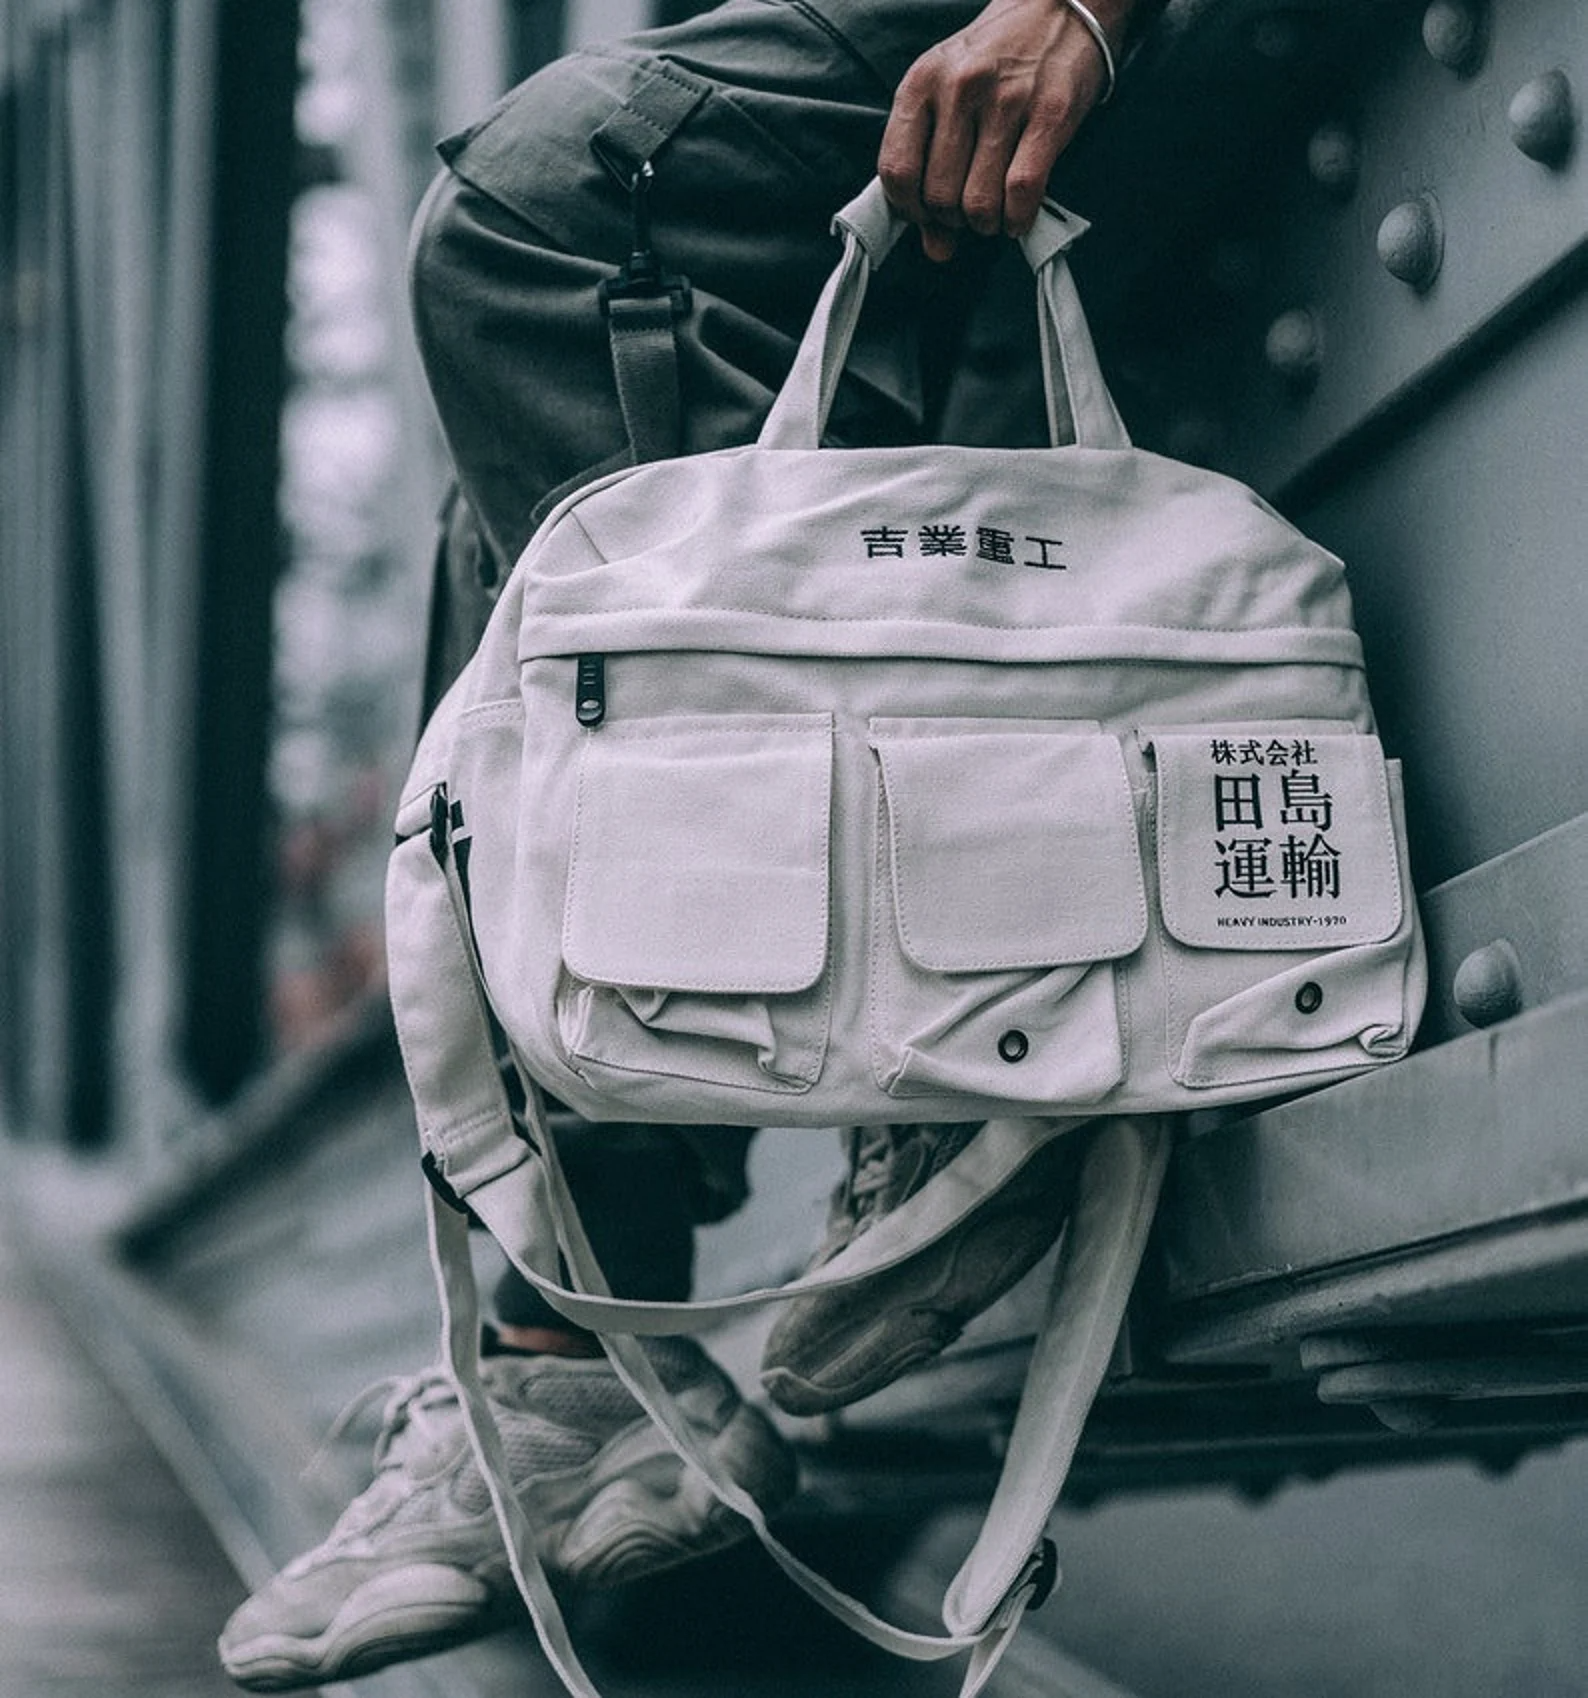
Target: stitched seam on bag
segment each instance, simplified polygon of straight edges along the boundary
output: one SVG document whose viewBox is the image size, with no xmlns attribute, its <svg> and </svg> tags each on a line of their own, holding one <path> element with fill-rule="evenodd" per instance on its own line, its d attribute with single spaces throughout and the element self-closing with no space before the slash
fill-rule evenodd
<svg viewBox="0 0 1588 1698">
<path fill-rule="evenodd" d="M 562 516 L 560 522 L 572 525 L 579 533 L 597 559 L 604 563 L 609 563 L 608 556 L 604 553 L 579 515 L 576 505 L 572 505 Z M 613 468 L 619 472 L 631 472 L 639 469 L 633 466 Z M 593 490 L 587 490 L 581 499 L 596 492 Z"/>
<path fill-rule="evenodd" d="M 870 866 L 871 895 L 868 1006 L 873 1077 L 880 1089 L 891 1093 L 892 1089 L 886 1073 L 887 1060 L 883 1046 L 882 1003 L 881 997 L 884 943 L 884 928 L 892 925 L 892 894 L 888 866 L 891 827 L 887 822 L 887 810 L 879 756 L 872 764 L 876 785 Z M 902 1069 L 902 1064 L 893 1071 L 895 1084 Z"/>
<path fill-rule="evenodd" d="M 524 708 L 522 701 L 517 698 L 503 699 L 472 705 L 459 715 L 460 732 L 464 724 L 480 724 L 488 728 L 514 724 L 523 718 Z"/>
<path fill-rule="evenodd" d="M 1131 764 L 1121 740 L 1120 750 L 1131 805 L 1132 827 L 1138 866 L 1138 880 L 1144 937 L 1133 953 L 1113 964 L 1116 1013 L 1122 1060 L 1121 1082 L 1129 1081 L 1134 1042 L 1134 1006 L 1130 992 L 1129 961 L 1146 964 L 1154 939 L 1152 904 L 1147 890 L 1150 843 L 1156 839 L 1148 813 L 1150 805 L 1150 785 L 1144 780 L 1139 792 L 1131 776 Z M 1149 842 L 1143 843 L 1145 825 Z"/>
<path fill-rule="evenodd" d="M 423 1129 L 424 1142 L 434 1151 L 450 1183 L 451 1176 L 446 1171 L 449 1156 L 458 1153 L 445 1147 L 481 1129 L 500 1125 L 508 1119 L 505 1109 L 487 1108 L 458 1120 L 448 1120 L 443 1123 L 432 1121 Z M 515 1165 L 517 1165 L 517 1153 L 515 1149 Z"/>
<path fill-rule="evenodd" d="M 676 736 L 683 732 L 703 731 L 710 735 L 753 729 L 757 735 L 808 736 L 819 730 L 832 730 L 833 716 L 829 713 L 817 711 L 806 713 L 765 715 L 766 724 L 760 723 L 761 715 L 703 714 L 649 719 L 645 722 L 625 721 L 604 727 L 599 734 L 613 741 L 654 741 Z M 830 816 L 830 793 L 827 809 Z"/>
<path fill-rule="evenodd" d="M 1291 637 L 1352 641 L 1356 634 L 1341 626 L 1219 626 L 1133 620 L 1122 624 L 1001 622 L 958 617 L 936 620 L 913 614 L 901 620 L 896 612 L 859 615 L 807 613 L 715 601 L 706 606 L 680 607 L 652 602 L 625 603 L 586 612 L 541 611 L 540 618 L 551 621 L 583 620 L 600 621 L 639 613 L 665 620 L 682 616 L 696 622 L 720 614 L 744 614 L 763 622 L 867 626 L 876 624 L 1037 633 L 1064 632 L 1128 633 L 1135 630 L 1203 636 L 1246 638 L 1270 642 Z M 579 527 L 606 564 L 611 564 L 582 522 Z M 550 658 L 549 652 L 531 658 Z"/>
</svg>

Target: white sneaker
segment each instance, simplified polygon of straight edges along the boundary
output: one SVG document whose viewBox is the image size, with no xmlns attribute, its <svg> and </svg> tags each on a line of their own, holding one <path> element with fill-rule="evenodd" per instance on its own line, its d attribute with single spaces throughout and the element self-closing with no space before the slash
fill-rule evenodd
<svg viewBox="0 0 1588 1698">
<path fill-rule="evenodd" d="M 1079 1135 L 1056 1136 L 952 1230 L 902 1263 L 853 1284 L 811 1293 L 786 1303 L 766 1339 L 760 1380 L 770 1399 L 789 1414 L 808 1416 L 834 1411 L 884 1388 L 906 1372 L 928 1363 L 957 1338 L 965 1325 L 1023 1277 L 1055 1243 L 1068 1216 L 1079 1171 Z M 811 1266 L 822 1267 L 888 1214 L 923 1191 L 958 1158 L 980 1129 L 980 1122 L 855 1128 L 849 1134 L 849 1173 L 833 1195 L 826 1239 Z"/>
<path fill-rule="evenodd" d="M 397 1386 L 385 1408 L 373 1483 L 349 1505 L 323 1543 L 298 1557 L 235 1611 L 219 1639 L 220 1660 L 231 1679 L 253 1691 L 281 1691 L 359 1675 L 464 1642 L 501 1626 L 516 1614 L 517 1596 L 485 1483 L 474 1459 L 455 1392 L 442 1369 L 432 1369 Z M 734 1542 L 749 1530 L 743 1520 L 721 1505 L 696 1469 L 686 1468 L 620 1382 L 606 1358 L 493 1355 L 480 1364 L 515 1486 L 537 1534 L 539 1554 L 550 1572 L 583 1583 L 612 1584 L 651 1574 Z M 664 1383 L 730 1475 L 770 1511 L 794 1490 L 791 1453 L 762 1414 L 744 1403 L 732 1382 L 693 1341 L 675 1337 L 647 1346 Z"/>
</svg>

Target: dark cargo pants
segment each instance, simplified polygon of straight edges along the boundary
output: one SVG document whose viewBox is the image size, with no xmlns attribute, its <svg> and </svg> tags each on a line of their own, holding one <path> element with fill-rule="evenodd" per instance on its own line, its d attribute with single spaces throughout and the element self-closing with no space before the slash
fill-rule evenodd
<svg viewBox="0 0 1588 1698">
<path fill-rule="evenodd" d="M 651 235 L 664 269 L 689 278 L 691 309 L 674 324 L 681 409 L 677 452 L 701 452 L 752 440 L 791 361 L 805 322 L 838 253 L 831 216 L 871 178 L 894 84 L 919 53 L 966 22 L 978 7 L 958 0 L 732 0 L 699 18 L 557 60 L 506 96 L 480 123 L 440 148 L 446 166 L 417 215 L 410 258 L 414 321 L 422 359 L 460 485 L 438 573 L 426 694 L 434 701 L 472 651 L 502 578 L 556 498 L 633 457 L 597 291 L 632 251 L 631 184 L 637 169 L 652 164 Z M 952 267 L 933 267 L 907 242 L 877 277 L 831 427 L 835 441 L 1035 442 L 1043 429 L 1030 283 L 1009 244 L 971 243 Z M 618 1294 L 663 1299 L 688 1295 L 693 1222 L 725 1213 L 742 1200 L 748 1130 L 595 1128 L 559 1141 L 597 1254 Z M 513 1275 L 496 1294 L 501 1320 L 547 1325 L 556 1317 Z"/>
</svg>

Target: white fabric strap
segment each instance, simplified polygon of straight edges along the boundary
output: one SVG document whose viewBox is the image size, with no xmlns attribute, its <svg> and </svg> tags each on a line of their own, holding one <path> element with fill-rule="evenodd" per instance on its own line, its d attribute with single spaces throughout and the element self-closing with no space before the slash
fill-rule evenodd
<svg viewBox="0 0 1588 1698">
<path fill-rule="evenodd" d="M 901 1263 L 955 1229 L 971 1211 L 1018 1172 L 1051 1137 L 1073 1134 L 1077 1121 L 991 1120 L 931 1186 L 888 1214 L 824 1265 L 782 1285 L 683 1303 L 618 1298 L 570 1288 L 533 1262 L 543 1247 L 558 1203 L 547 1195 L 543 1173 L 516 1169 L 459 1196 L 517 1261 L 525 1278 L 565 1317 L 588 1330 L 650 1336 L 701 1332 L 733 1313 L 860 1281 Z"/>
<path fill-rule="evenodd" d="M 769 449 L 818 448 L 856 329 L 871 272 L 882 263 L 909 225 L 888 203 L 879 180 L 875 180 L 834 218 L 834 227 L 843 234 L 844 251 L 815 308 L 789 374 L 759 434 L 758 445 Z M 1037 278 L 1037 299 L 1051 444 L 1106 448 L 1128 448 L 1130 441 L 1104 381 L 1064 254 L 1089 226 L 1086 221 L 1048 201 L 1020 246 Z"/>
<path fill-rule="evenodd" d="M 1076 285 L 1064 254 L 1076 235 L 1054 219 L 1043 216 L 1022 241 L 1022 248 L 1036 277 L 1039 296 L 1038 321 L 1050 439 L 1054 444 L 1072 441 L 1078 446 L 1113 449 L 1129 448 L 1130 438 L 1103 376 Z M 1085 223 L 1068 214 L 1058 214 L 1086 229 Z"/>
<path fill-rule="evenodd" d="M 874 263 L 853 228 L 843 229 L 844 250 L 838 266 L 828 278 L 808 324 L 795 360 L 757 438 L 759 447 L 809 450 L 819 447 L 831 410 L 847 354 L 855 333 Z"/>
<path fill-rule="evenodd" d="M 562 1681 L 577 1698 L 599 1698 L 577 1658 L 535 1547 L 534 1534 L 513 1491 L 500 1436 L 480 1382 L 477 1363 L 479 1320 L 466 1217 L 431 1191 L 428 1212 L 432 1258 L 442 1299 L 444 1346 L 479 1465 L 486 1480 L 517 1583 L 548 1656 Z M 604 1339 L 608 1356 L 623 1383 L 681 1456 L 706 1478 L 718 1499 L 744 1518 L 773 1559 L 806 1594 L 870 1642 L 912 1661 L 936 1661 L 968 1651 L 979 1652 L 968 1668 L 961 1698 L 970 1698 L 985 1681 L 1017 1621 L 1019 1611 L 1006 1612 L 987 1632 L 951 1637 L 912 1633 L 887 1623 L 810 1568 L 775 1539 L 757 1502 L 715 1462 L 690 1428 L 635 1337 L 613 1333 Z M 568 1193 L 552 1140 L 545 1140 L 546 1167 L 562 1249 L 577 1280 L 597 1295 L 607 1288 Z"/>
<path fill-rule="evenodd" d="M 774 1561 L 803 1592 L 868 1641 L 910 1660 L 933 1661 L 970 1651 L 960 1698 L 971 1698 L 990 1676 L 1041 1579 L 1031 1559 L 1067 1474 L 1084 1421 L 1104 1377 L 1146 1240 L 1171 1141 L 1167 1121 L 1148 1118 L 1102 1121 L 1089 1136 L 1076 1206 L 1001 1475 L 980 1536 L 944 1599 L 948 1636 L 911 1633 L 884 1621 L 802 1562 L 772 1534 L 759 1507 L 698 1442 L 635 1337 L 610 1333 L 603 1339 L 617 1374 L 678 1454 L 701 1472 L 721 1501 L 743 1517 Z M 515 1550 L 514 1571 L 559 1674 L 581 1698 L 588 1689 L 548 1590 L 482 1404 L 471 1412 L 470 1431 L 480 1430 L 478 1458 L 491 1484 L 505 1538 Z M 448 1316 L 448 1351 L 468 1410 L 468 1377 L 478 1375 L 458 1354 L 472 1349 L 473 1299 L 464 1220 L 437 1199 L 432 1206 L 433 1250 Z M 562 1251 L 577 1282 L 599 1296 L 607 1290 L 548 1137 L 545 1143 L 548 1189 Z"/>
<path fill-rule="evenodd" d="M 944 1604 L 944 1621 L 953 1632 L 986 1620 L 1017 1581 L 1023 1558 L 1039 1541 L 1068 1474 L 1089 1411 L 1104 1380 L 1146 1246 L 1172 1143 L 1171 1118 L 1157 1116 L 1102 1119 L 1089 1134 L 1077 1195 L 1043 1325 L 1037 1337 L 1000 1478 L 979 1537 L 948 1590 Z"/>
<path fill-rule="evenodd" d="M 442 1301 L 444 1342 L 472 1443 L 490 1491 L 515 1577 L 550 1661 L 575 1698 L 599 1698 L 572 1646 L 517 1497 L 477 1371 L 478 1309 L 467 1239 L 466 1203 L 491 1228 L 521 1273 L 571 1317 L 602 1332 L 614 1370 L 680 1456 L 702 1474 L 722 1502 L 744 1518 L 764 1548 L 802 1591 L 865 1639 L 902 1657 L 926 1662 L 969 1652 L 961 1698 L 974 1698 L 990 1676 L 1042 1578 L 1029 1556 L 1061 1488 L 1085 1414 L 1101 1380 L 1139 1256 L 1168 1138 L 1154 1146 L 1149 1122 L 1104 1121 L 1083 1164 L 1081 1199 L 1005 1465 L 984 1530 L 944 1603 L 947 1636 L 912 1633 L 886 1622 L 810 1568 L 776 1539 L 754 1499 L 717 1465 L 689 1427 L 633 1332 L 694 1330 L 721 1310 L 859 1278 L 912 1252 L 952 1227 L 1049 1137 L 1074 1127 L 1064 1122 L 991 1121 L 933 1188 L 885 1218 L 856 1242 L 856 1254 L 789 1286 L 703 1305 L 635 1305 L 612 1298 L 568 1190 L 538 1090 L 530 1083 L 517 1119 L 492 1041 L 489 1012 L 450 859 L 420 835 L 402 846 L 402 891 L 427 920 L 425 989 L 433 999 L 438 978 L 449 984 L 448 1031 L 427 1030 L 428 1055 L 448 1058 L 444 1079 L 427 1076 L 414 1045 L 404 1039 L 425 1142 L 456 1205 L 430 1197 L 431 1250 Z M 434 1094 L 438 1086 L 457 1091 L 468 1110 L 460 1122 Z M 554 1276 L 559 1250 L 573 1278 L 571 1291 Z M 405 1000 L 417 987 L 394 984 Z"/>
<path fill-rule="evenodd" d="M 535 1546 L 534 1535 L 512 1485 L 501 1437 L 481 1381 L 478 1366 L 479 1317 L 477 1293 L 469 1251 L 467 1219 L 430 1192 L 427 1213 L 432 1261 L 441 1298 L 443 1346 L 474 1452 L 491 1498 L 515 1583 L 529 1610 L 541 1647 L 568 1691 L 577 1698 L 601 1698 L 580 1661 Z"/>
<path fill-rule="evenodd" d="M 822 1577 L 780 1543 L 770 1529 L 758 1504 L 717 1462 L 702 1445 L 662 1383 L 638 1339 L 623 1333 L 604 1333 L 603 1343 L 618 1375 L 655 1424 L 666 1434 L 676 1453 L 697 1468 L 710 1483 L 717 1498 L 747 1521 L 762 1545 L 795 1584 L 845 1624 L 876 1645 L 912 1660 L 935 1661 L 971 1649 L 980 1635 L 950 1638 L 908 1632 L 890 1625 Z M 554 1141 L 547 1139 L 547 1163 L 560 1246 L 576 1283 L 604 1296 L 610 1290 L 591 1249 L 557 1159 Z"/>
<path fill-rule="evenodd" d="M 757 1502 L 718 1465 L 690 1428 L 636 1338 L 616 1333 L 604 1339 L 608 1357 L 621 1380 L 680 1456 L 703 1475 L 720 1501 L 740 1515 L 782 1571 L 814 1601 L 866 1640 L 909 1661 L 934 1662 L 969 1652 L 959 1698 L 975 1698 L 991 1675 L 1013 1635 L 1039 1579 L 1033 1571 L 1021 1585 L 1019 1575 L 991 1619 L 968 1632 L 944 1636 L 912 1632 L 888 1623 L 808 1566 L 774 1536 Z M 534 1534 L 514 1493 L 499 1434 L 480 1380 L 477 1362 L 478 1310 L 464 1216 L 432 1192 L 429 1205 L 432 1256 L 442 1297 L 444 1345 L 478 1463 L 487 1483 L 515 1579 L 549 1660 L 575 1698 L 599 1698 L 573 1647 L 535 1547 Z M 567 1194 L 551 1141 L 547 1142 L 552 1194 L 567 1206 L 556 1209 L 563 1232 L 563 1251 L 580 1282 L 602 1291 L 606 1286 Z"/>
<path fill-rule="evenodd" d="M 635 1338 L 617 1332 L 604 1335 L 607 1352 L 621 1378 L 678 1452 L 703 1472 L 719 1499 L 745 1517 L 768 1553 L 800 1588 L 863 1637 L 904 1657 L 932 1661 L 975 1645 L 987 1654 L 968 1669 L 962 1698 L 982 1685 L 1040 1581 L 1030 1564 L 1070 1468 L 1084 1423 L 1105 1377 L 1146 1246 L 1173 1139 L 1169 1116 L 1111 1117 L 1076 1135 L 1086 1138 L 1075 1203 L 997 1486 L 978 1539 L 949 1588 L 943 1607 L 949 1638 L 906 1633 L 882 1621 L 795 1557 L 773 1536 L 756 1504 L 698 1444 Z M 561 1248 L 577 1283 L 604 1294 L 608 1290 L 548 1137 L 550 1187 Z"/>
</svg>

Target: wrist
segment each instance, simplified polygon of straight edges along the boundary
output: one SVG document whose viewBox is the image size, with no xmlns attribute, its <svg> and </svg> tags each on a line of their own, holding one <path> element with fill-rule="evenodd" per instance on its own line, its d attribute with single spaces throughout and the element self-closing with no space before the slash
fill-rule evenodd
<svg viewBox="0 0 1588 1698">
<path fill-rule="evenodd" d="M 1091 0 L 1059 0 L 1062 9 L 1085 29 L 1091 40 L 1102 67 L 1103 80 L 1097 103 L 1104 104 L 1113 96 L 1117 82 L 1117 64 L 1113 41 L 1107 24 Z"/>
</svg>

